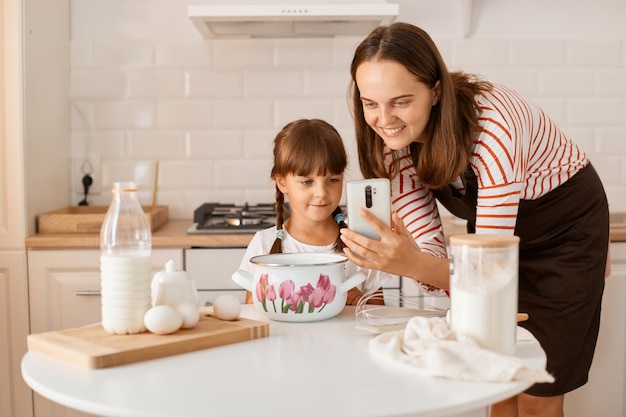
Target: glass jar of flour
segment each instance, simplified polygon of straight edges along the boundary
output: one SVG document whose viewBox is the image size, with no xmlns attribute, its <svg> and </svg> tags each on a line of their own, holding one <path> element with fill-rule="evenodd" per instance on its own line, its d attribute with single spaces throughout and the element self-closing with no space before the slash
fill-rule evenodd
<svg viewBox="0 0 626 417">
<path fill-rule="evenodd" d="M 455 332 L 465 334 L 471 337 L 482 347 L 503 354 L 514 355 L 516 347 L 516 340 L 518 297 L 519 236 L 480 234 L 450 236 L 451 255 L 450 276 L 450 309 L 451 327 Z"/>
</svg>

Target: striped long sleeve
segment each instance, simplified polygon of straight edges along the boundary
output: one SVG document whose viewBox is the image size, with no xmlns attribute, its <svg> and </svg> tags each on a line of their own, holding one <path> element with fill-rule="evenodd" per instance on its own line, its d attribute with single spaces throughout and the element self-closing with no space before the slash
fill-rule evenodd
<svg viewBox="0 0 626 417">
<path fill-rule="evenodd" d="M 493 90 L 476 98 L 480 108 L 479 121 L 482 130 L 475 141 L 472 150 L 471 165 L 478 179 L 478 194 L 476 228 L 476 233 L 497 233 L 514 234 L 520 199 L 531 200 L 539 198 L 568 180 L 573 175 L 589 163 L 586 155 L 570 140 L 563 134 L 546 114 L 537 107 L 526 101 L 516 93 L 500 85 L 495 85 Z"/>
<path fill-rule="evenodd" d="M 416 241 L 422 251 L 438 257 L 446 257 L 446 251 L 441 220 L 433 193 L 419 181 L 410 153 L 406 150 L 401 150 L 400 155 L 398 173 L 391 182 L 392 204 L 393 208 L 402 219 L 405 226 Z M 390 166 L 392 158 L 391 150 L 387 150 L 385 157 L 388 166 Z"/>
</svg>

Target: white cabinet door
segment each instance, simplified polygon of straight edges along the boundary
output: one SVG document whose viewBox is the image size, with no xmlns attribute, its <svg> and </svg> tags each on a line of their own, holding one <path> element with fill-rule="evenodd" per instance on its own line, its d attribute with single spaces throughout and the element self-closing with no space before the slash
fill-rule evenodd
<svg viewBox="0 0 626 417">
<path fill-rule="evenodd" d="M 25 252 L 21 250 L 12 251 L 4 250 L 0 252 L 0 416 L 15 417 L 25 417 L 32 416 L 32 392 L 22 379 L 20 368 L 21 359 L 26 351 L 26 337 L 28 333 L 28 308 Z"/>
<path fill-rule="evenodd" d="M 231 278 L 232 274 L 238 269 L 245 252 L 246 248 L 194 248 L 185 250 L 185 269 L 190 278 L 194 280 L 199 293 L 200 305 L 205 306 L 211 305 L 220 294 L 230 294 L 236 296 L 242 303 L 245 302 L 245 290 L 234 282 Z"/>
<path fill-rule="evenodd" d="M 617 242 L 611 244 L 612 270 L 611 276 L 607 278 L 603 298 L 600 330 L 596 349 L 587 385 L 565 395 L 565 415 L 569 417 L 584 417 L 595 416 L 626 417 L 626 409 L 624 401 L 626 397 L 626 363 L 625 359 L 626 339 L 626 273 L 626 243 Z"/>
<path fill-rule="evenodd" d="M 31 334 L 80 326 L 101 321 L 100 302 L 100 251 L 93 249 L 88 250 L 28 250 L 29 286 L 30 314 Z M 34 398 L 34 416 L 39 417 L 83 417 L 89 415 L 59 406 L 35 393 Z M 183 266 L 183 249 L 152 249 L 152 263 L 154 272 L 164 270 L 167 261 L 174 260 L 179 267 Z"/>
</svg>

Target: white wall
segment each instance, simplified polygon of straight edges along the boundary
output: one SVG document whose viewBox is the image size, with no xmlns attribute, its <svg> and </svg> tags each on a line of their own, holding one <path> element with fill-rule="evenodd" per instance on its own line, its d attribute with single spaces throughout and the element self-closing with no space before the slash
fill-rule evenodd
<svg viewBox="0 0 626 417">
<path fill-rule="evenodd" d="M 271 164 L 271 143 L 278 130 L 291 119 L 318 117 L 328 120 L 340 130 L 352 154 L 348 177 L 359 177 L 346 95 L 349 78 L 348 69 L 353 49 L 362 37 L 307 39 L 203 40 L 186 15 L 187 4 L 216 3 L 210 0 L 73 0 L 72 4 L 71 69 L 73 188 L 72 205 L 82 199 L 79 168 L 86 155 L 99 162 L 91 205 L 108 205 L 111 182 L 128 178 L 139 182 L 145 203 L 150 201 L 156 160 L 159 164 L 157 203 L 169 205 L 171 218 L 191 218 L 193 210 L 203 202 L 271 202 L 274 194 L 269 175 Z M 613 211 L 626 211 L 626 24 L 626 3 L 619 0 L 527 0 L 401 0 L 399 20 L 418 24 L 431 33 L 451 68 L 483 74 L 492 81 L 505 82 L 542 106 L 587 153 L 602 177 Z M 471 13 L 463 15 L 463 5 L 472 4 Z"/>
</svg>

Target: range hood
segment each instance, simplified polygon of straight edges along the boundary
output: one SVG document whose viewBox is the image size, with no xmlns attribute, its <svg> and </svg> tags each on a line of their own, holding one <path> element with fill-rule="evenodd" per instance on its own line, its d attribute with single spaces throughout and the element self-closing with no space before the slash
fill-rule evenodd
<svg viewBox="0 0 626 417">
<path fill-rule="evenodd" d="M 390 24 L 397 17 L 399 9 L 397 4 L 380 3 L 356 4 L 319 4 L 301 5 L 267 4 L 206 5 L 188 6 L 188 15 L 201 34 L 206 38 L 227 37 L 281 38 L 286 37 L 321 37 L 366 35 L 377 26 Z"/>
</svg>

